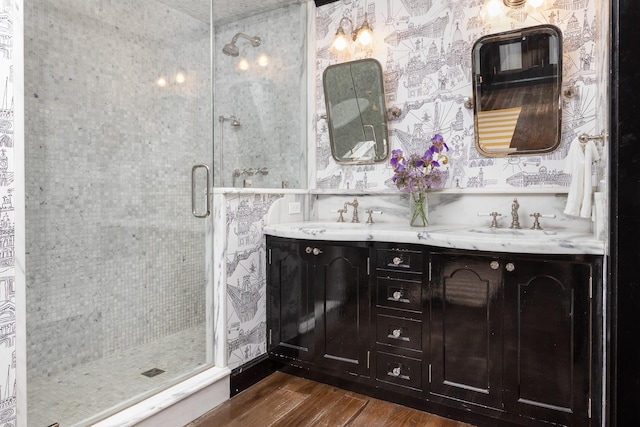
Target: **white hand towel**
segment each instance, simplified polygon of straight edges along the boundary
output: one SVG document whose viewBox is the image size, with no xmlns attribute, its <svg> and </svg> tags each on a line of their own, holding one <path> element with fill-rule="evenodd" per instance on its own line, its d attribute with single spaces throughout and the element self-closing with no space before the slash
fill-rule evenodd
<svg viewBox="0 0 640 427">
<path fill-rule="evenodd" d="M 591 218 L 592 194 L 592 163 L 600 159 L 598 151 L 593 141 L 588 141 L 583 148 L 578 140 L 574 140 L 571 146 L 566 159 L 567 170 L 572 176 L 566 205 L 564 213 L 568 215 L 586 218 Z"/>
</svg>

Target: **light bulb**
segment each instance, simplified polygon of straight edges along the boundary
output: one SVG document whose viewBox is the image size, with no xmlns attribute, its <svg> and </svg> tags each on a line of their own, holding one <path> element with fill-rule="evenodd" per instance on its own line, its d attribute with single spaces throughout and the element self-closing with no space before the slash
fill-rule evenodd
<svg viewBox="0 0 640 427">
<path fill-rule="evenodd" d="M 372 32 L 368 26 L 363 26 L 358 33 L 357 38 L 357 39 L 361 44 L 365 46 L 369 45 L 372 41 L 373 37 Z"/>
<path fill-rule="evenodd" d="M 160 87 L 166 87 L 167 85 L 167 80 L 163 77 L 159 77 L 156 82 L 156 84 Z"/>
<path fill-rule="evenodd" d="M 502 5 L 500 1 L 501 0 L 489 0 L 487 4 L 486 5 L 486 11 L 489 17 L 496 17 L 500 15 L 502 11 Z"/>
<path fill-rule="evenodd" d="M 186 77 L 184 73 L 180 72 L 178 72 L 175 77 L 175 81 L 179 84 L 181 84 L 185 82 L 186 81 Z"/>
<path fill-rule="evenodd" d="M 333 44 L 332 44 L 335 50 L 340 51 L 344 50 L 348 45 L 348 41 L 345 34 L 341 31 L 339 30 L 334 39 Z"/>
<path fill-rule="evenodd" d="M 544 1 L 545 0 L 528 0 L 529 5 L 534 8 L 537 8 L 543 5 Z"/>
</svg>

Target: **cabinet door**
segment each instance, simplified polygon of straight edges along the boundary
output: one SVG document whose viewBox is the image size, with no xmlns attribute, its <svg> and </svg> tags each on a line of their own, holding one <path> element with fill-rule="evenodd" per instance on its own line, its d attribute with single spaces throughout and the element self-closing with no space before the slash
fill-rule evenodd
<svg viewBox="0 0 640 427">
<path fill-rule="evenodd" d="M 574 426 L 588 424 L 588 403 L 590 392 L 589 370 L 591 309 L 589 295 L 591 265 L 572 262 L 528 260 L 521 259 L 513 261 L 505 273 L 505 376 L 504 387 L 505 409 L 526 416 Z"/>
<path fill-rule="evenodd" d="M 432 273 L 430 291 L 431 321 L 430 354 L 431 370 L 430 393 L 496 408 L 501 407 L 502 343 L 502 291 L 500 265 L 496 258 L 479 256 L 458 256 L 454 254 L 432 255 Z"/>
<path fill-rule="evenodd" d="M 367 375 L 369 371 L 369 332 L 370 314 L 368 260 L 370 249 L 355 246 L 325 245 L 317 246 L 323 252 L 315 258 L 314 276 L 316 285 L 316 315 L 318 356 L 317 363 L 329 370 Z"/>
<path fill-rule="evenodd" d="M 270 354 L 301 360 L 312 360 L 313 356 L 315 320 L 313 280 L 312 275 L 312 266 L 309 262 L 309 258 L 299 243 L 293 240 L 285 240 L 269 237 L 268 241 L 267 302 L 267 315 L 268 349 Z"/>
</svg>

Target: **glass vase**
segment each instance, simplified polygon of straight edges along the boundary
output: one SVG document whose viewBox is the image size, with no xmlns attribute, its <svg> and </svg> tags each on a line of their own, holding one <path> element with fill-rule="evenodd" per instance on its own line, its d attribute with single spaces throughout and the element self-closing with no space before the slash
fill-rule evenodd
<svg viewBox="0 0 640 427">
<path fill-rule="evenodd" d="M 410 194 L 410 201 L 409 205 L 410 211 L 410 225 L 414 227 L 425 227 L 428 223 L 428 207 L 427 192 L 414 192 Z"/>
</svg>

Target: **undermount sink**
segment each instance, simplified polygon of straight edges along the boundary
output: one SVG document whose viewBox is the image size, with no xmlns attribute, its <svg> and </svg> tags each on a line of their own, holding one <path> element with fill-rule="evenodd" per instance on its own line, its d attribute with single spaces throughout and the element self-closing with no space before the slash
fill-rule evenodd
<svg viewBox="0 0 640 427">
<path fill-rule="evenodd" d="M 364 226 L 368 226 L 372 224 L 368 224 L 361 222 L 357 223 L 347 222 L 331 222 L 328 221 L 324 222 L 306 222 L 301 225 L 301 228 L 312 228 L 335 229 L 347 229 L 360 228 Z"/>
<path fill-rule="evenodd" d="M 468 232 L 472 233 L 476 233 L 484 235 L 492 235 L 505 237 L 510 236 L 518 237 L 535 238 L 535 237 L 544 238 L 545 236 L 556 235 L 558 231 L 554 231 L 542 229 L 526 229 L 496 228 L 485 228 L 477 227 L 475 228 L 468 229 Z"/>
</svg>

